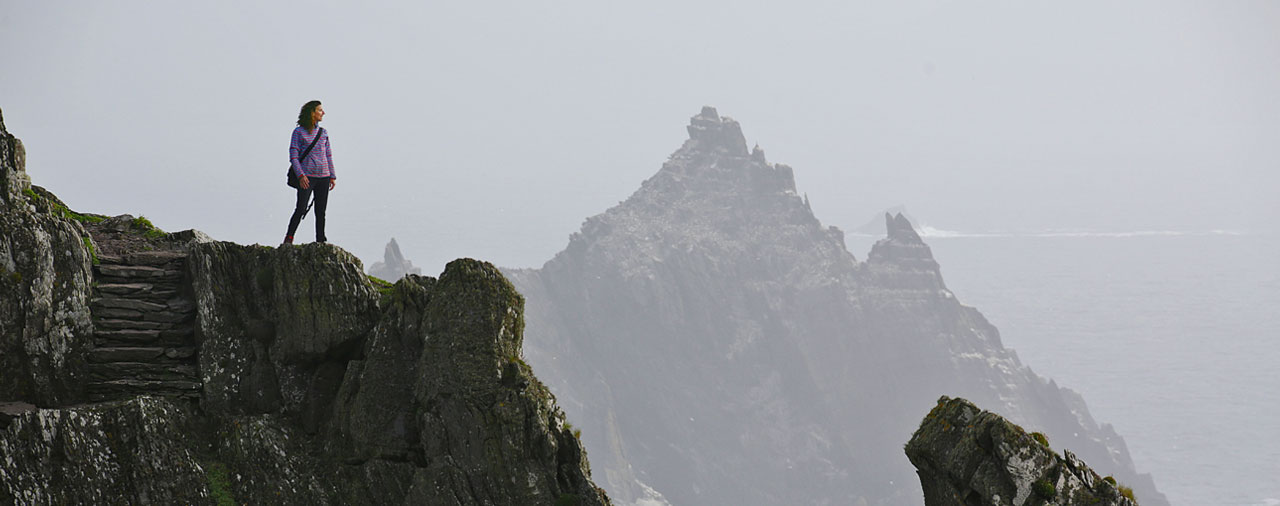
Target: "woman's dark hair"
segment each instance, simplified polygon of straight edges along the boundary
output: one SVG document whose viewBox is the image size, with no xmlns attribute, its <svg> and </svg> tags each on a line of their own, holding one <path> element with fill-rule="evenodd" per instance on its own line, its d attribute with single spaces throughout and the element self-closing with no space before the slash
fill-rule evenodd
<svg viewBox="0 0 1280 506">
<path fill-rule="evenodd" d="M 321 102 L 317 100 L 312 100 L 303 105 L 300 111 L 297 124 L 308 131 L 311 131 L 315 125 L 312 118 L 313 113 L 316 108 L 321 105 Z"/>
</svg>

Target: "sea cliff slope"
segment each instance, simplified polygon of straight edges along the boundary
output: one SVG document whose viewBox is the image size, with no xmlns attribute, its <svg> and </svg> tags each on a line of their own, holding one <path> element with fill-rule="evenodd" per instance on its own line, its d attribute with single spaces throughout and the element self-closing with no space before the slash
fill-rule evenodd
<svg viewBox="0 0 1280 506">
<path fill-rule="evenodd" d="M 886 235 L 861 262 L 846 249 L 840 229 L 822 225 L 797 187 L 792 167 L 769 162 L 759 147 L 748 149 L 740 124 L 707 106 L 690 120 L 686 142 L 627 200 L 587 220 L 564 249 L 540 268 L 506 271 L 528 302 L 527 350 L 530 361 L 581 427 L 603 483 L 619 502 L 690 504 L 920 504 L 913 468 L 900 451 L 919 413 L 943 394 L 961 395 L 1049 436 L 1135 488 L 1147 504 L 1165 504 L 1150 477 L 1136 472 L 1121 436 L 1093 420 L 1081 396 L 1035 374 L 1001 343 L 999 332 L 979 311 L 960 302 L 947 288 L 931 250 L 902 215 L 886 216 Z"/>
<path fill-rule="evenodd" d="M 0 504 L 437 504 L 441 505 L 610 504 L 606 495 L 593 484 L 583 446 L 552 396 L 522 359 L 523 298 L 492 264 L 469 259 L 452 261 L 438 278 L 409 275 L 393 285 L 372 282 L 355 256 L 325 243 L 275 248 L 216 242 L 195 231 L 164 234 L 143 219 L 75 213 L 49 191 L 30 185 L 21 142 L 7 132 L 0 117 L 0 422 Z"/>
</svg>

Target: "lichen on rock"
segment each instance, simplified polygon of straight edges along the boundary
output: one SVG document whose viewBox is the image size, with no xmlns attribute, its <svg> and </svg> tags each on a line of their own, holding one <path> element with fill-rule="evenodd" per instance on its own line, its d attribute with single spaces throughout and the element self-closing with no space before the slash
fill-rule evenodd
<svg viewBox="0 0 1280 506">
<path fill-rule="evenodd" d="M 89 308 L 92 257 L 84 241 L 87 234 L 78 222 L 63 217 L 33 190 L 25 170 L 25 152 L 21 142 L 5 130 L 0 116 L 0 275 L 0 400 L 25 400 L 46 407 L 84 399 L 82 368 L 92 335 Z"/>
<path fill-rule="evenodd" d="M 1103 479 L 1070 452 L 1058 455 L 1020 427 L 993 413 L 981 410 L 967 400 L 943 396 L 925 418 L 904 449 L 921 481 L 926 506 L 966 506 L 975 504 L 1008 505 L 1105 505 L 1126 506 L 1136 504 L 1122 495 L 1114 483 Z"/>
</svg>

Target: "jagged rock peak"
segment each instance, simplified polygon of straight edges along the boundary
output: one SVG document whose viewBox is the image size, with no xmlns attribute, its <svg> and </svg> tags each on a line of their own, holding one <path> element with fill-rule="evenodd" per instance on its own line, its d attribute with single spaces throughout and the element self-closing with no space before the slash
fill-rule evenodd
<svg viewBox="0 0 1280 506">
<path fill-rule="evenodd" d="M 1115 482 L 1101 477 L 1068 450 L 1057 456 L 1049 447 L 1048 440 L 1038 433 L 1029 434 L 1022 428 L 991 412 L 983 411 L 967 400 L 942 396 L 904 448 L 908 458 L 916 468 L 922 487 L 926 506 L 964 506 L 974 504 L 1009 504 L 1017 506 L 1039 504 L 1068 506 L 1081 505 L 1136 506 L 1131 493 Z"/>
<path fill-rule="evenodd" d="M 737 156 L 747 156 L 748 152 L 745 138 L 737 121 L 730 118 L 719 116 L 714 107 L 704 106 L 699 114 L 692 117 L 687 129 L 694 146 L 703 150 L 718 151 Z"/>
<path fill-rule="evenodd" d="M 924 243 L 913 227 L 909 220 L 901 213 L 894 215 L 887 213 L 885 214 L 887 235 L 890 240 L 894 240 L 915 243 Z"/>
<path fill-rule="evenodd" d="M 17 196 L 24 190 L 30 188 L 29 178 L 25 174 L 25 149 L 22 141 L 15 136 L 8 132 L 4 124 L 2 111 L 0 111 L 0 170 L 12 171 L 12 173 L 0 174 L 0 185 L 7 189 L 10 194 Z M 8 197 L 0 193 L 0 201 L 7 201 Z M 5 181 L 12 177 L 13 181 Z"/>
<path fill-rule="evenodd" d="M 369 275 L 393 282 L 408 274 L 422 275 L 421 269 L 413 266 L 411 261 L 407 260 L 403 255 L 395 239 L 391 238 L 384 251 L 384 258 L 382 262 L 376 262 L 370 267 Z"/>
</svg>

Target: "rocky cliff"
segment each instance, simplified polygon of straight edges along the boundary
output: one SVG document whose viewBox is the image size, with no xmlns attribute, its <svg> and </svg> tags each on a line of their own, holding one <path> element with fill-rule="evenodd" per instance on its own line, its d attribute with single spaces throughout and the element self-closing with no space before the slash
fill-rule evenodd
<svg viewBox="0 0 1280 506">
<path fill-rule="evenodd" d="M 21 145 L 0 122 L 0 267 L 0 504 L 439 504 L 443 505 L 608 504 L 610 500 L 593 484 L 579 436 L 522 357 L 523 299 L 492 264 L 466 259 L 451 262 L 439 278 L 410 275 L 393 284 L 373 284 L 356 258 L 336 246 L 316 244 L 275 248 L 215 242 L 194 231 L 166 235 L 141 218 L 87 215 L 74 212 L 50 193 L 29 184 Z"/>
<path fill-rule="evenodd" d="M 1031 433 L 995 414 L 981 410 L 967 400 L 944 397 L 925 418 L 905 448 L 906 454 L 917 470 L 923 489 L 926 506 L 967 506 L 977 504 L 1005 505 L 1116 506 L 1132 506 L 1136 504 L 1133 492 L 1110 476 L 1103 478 L 1068 450 L 1057 456 L 1050 448 L 1048 439 L 1042 434 Z"/>
<path fill-rule="evenodd" d="M 920 492 L 900 446 L 922 410 L 943 393 L 959 393 L 1053 438 L 1138 490 L 1146 504 L 1164 504 L 1150 477 L 1136 473 L 1122 439 L 1107 426 L 1096 424 L 1080 396 L 1036 375 L 1001 344 L 999 333 L 976 309 L 961 304 L 947 288 L 929 248 L 902 215 L 886 216 L 886 235 L 860 263 L 845 247 L 841 230 L 822 225 L 796 190 L 792 167 L 768 162 L 762 149 L 748 149 L 739 124 L 706 107 L 688 124 L 689 139 L 629 199 L 586 221 L 564 250 L 539 269 L 507 271 L 528 302 L 527 352 L 530 361 L 583 429 L 583 437 L 612 496 L 622 502 L 670 502 L 674 504 L 920 504 Z"/>
</svg>

